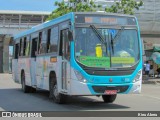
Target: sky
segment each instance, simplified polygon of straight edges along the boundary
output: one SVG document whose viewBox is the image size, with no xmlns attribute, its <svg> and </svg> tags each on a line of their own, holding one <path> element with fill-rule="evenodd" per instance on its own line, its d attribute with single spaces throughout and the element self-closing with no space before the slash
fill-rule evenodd
<svg viewBox="0 0 160 120">
<path fill-rule="evenodd" d="M 54 10 L 55 9 L 54 2 L 57 0 L 0 0 L 0 10 L 17 10 L 32 11 L 43 11 L 50 12 Z"/>
</svg>

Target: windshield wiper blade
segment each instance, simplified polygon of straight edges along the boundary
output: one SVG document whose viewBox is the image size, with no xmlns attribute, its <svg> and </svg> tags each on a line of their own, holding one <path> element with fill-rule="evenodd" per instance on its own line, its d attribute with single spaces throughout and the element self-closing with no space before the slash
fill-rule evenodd
<svg viewBox="0 0 160 120">
<path fill-rule="evenodd" d="M 104 38 L 94 25 L 90 25 L 90 26 L 96 34 L 100 39 L 99 39 L 105 46 L 105 39 Z"/>
<path fill-rule="evenodd" d="M 126 27 L 122 26 L 121 29 L 120 29 L 112 40 L 113 44 L 114 44 L 119 37 L 120 37 L 121 33 L 124 29 Z"/>
<path fill-rule="evenodd" d="M 113 44 L 114 46 L 112 35 L 111 33 L 111 45 L 113 55 L 114 53 L 114 49 Z"/>
<path fill-rule="evenodd" d="M 114 55 L 114 47 L 113 46 L 114 44 L 120 36 L 125 27 L 123 25 L 121 28 L 117 33 L 113 39 L 112 33 L 110 34 L 111 36 L 111 44 L 112 52 Z"/>
</svg>

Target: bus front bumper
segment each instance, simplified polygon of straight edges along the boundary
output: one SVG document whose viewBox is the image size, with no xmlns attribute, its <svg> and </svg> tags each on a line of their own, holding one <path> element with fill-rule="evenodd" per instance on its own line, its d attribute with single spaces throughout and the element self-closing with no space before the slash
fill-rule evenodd
<svg viewBox="0 0 160 120">
<path fill-rule="evenodd" d="M 70 95 L 103 95 L 107 94 L 104 92 L 107 90 L 117 90 L 117 94 L 137 94 L 141 93 L 141 81 L 140 81 L 133 83 L 117 84 L 101 84 L 85 83 L 75 80 L 72 80 L 71 91 Z"/>
</svg>

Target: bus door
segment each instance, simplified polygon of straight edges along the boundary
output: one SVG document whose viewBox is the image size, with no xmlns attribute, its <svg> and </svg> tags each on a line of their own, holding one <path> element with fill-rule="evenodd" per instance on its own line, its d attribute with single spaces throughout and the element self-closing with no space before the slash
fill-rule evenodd
<svg viewBox="0 0 160 120">
<path fill-rule="evenodd" d="M 33 37 L 32 35 L 31 40 L 32 38 L 31 43 L 32 41 L 31 50 L 31 59 L 30 70 L 31 80 L 31 84 L 32 86 L 36 86 L 37 83 L 36 78 L 36 59 L 37 49 L 37 45 L 38 37 L 37 36 L 35 37 L 36 36 Z"/>
<path fill-rule="evenodd" d="M 60 65 L 60 69 L 59 69 L 60 74 L 59 74 L 61 79 L 59 80 L 61 81 L 60 88 L 65 92 L 69 92 L 70 88 L 69 90 L 69 84 L 68 84 L 70 81 L 70 72 L 71 74 L 70 70 L 71 72 L 70 68 L 71 70 L 70 65 L 70 43 L 68 39 L 69 23 L 70 22 L 66 22 L 60 26 L 63 27 L 60 30 L 60 40 L 59 53 L 60 57 L 61 55 L 61 60 L 57 61 L 62 63 L 57 63 Z M 64 25 L 67 28 L 63 28 Z"/>
<path fill-rule="evenodd" d="M 12 70 L 13 78 L 15 82 L 18 82 L 18 66 L 17 68 L 18 64 L 19 48 L 19 43 L 16 43 L 14 46 L 14 57 L 12 61 Z"/>
</svg>

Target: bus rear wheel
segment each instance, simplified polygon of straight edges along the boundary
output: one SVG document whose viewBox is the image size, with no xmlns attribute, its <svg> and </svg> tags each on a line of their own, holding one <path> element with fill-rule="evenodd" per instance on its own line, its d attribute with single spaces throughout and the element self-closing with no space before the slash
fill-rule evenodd
<svg viewBox="0 0 160 120">
<path fill-rule="evenodd" d="M 51 78 L 50 85 L 50 98 L 52 98 L 53 99 L 55 103 L 62 104 L 66 102 L 66 95 L 59 93 L 58 90 L 56 79 L 55 81 L 54 78 Z"/>
<path fill-rule="evenodd" d="M 30 91 L 30 87 L 26 85 L 25 80 L 25 73 L 23 72 L 22 71 L 21 78 L 22 89 L 24 93 L 28 93 Z"/>
<path fill-rule="evenodd" d="M 102 98 L 105 103 L 110 103 L 114 102 L 117 96 L 117 94 L 113 95 L 102 95 Z"/>
</svg>

